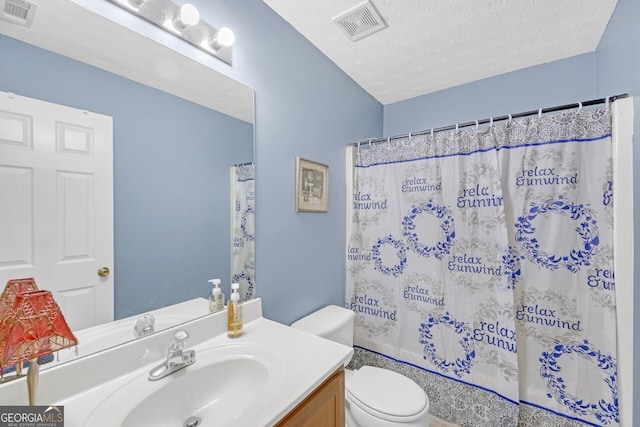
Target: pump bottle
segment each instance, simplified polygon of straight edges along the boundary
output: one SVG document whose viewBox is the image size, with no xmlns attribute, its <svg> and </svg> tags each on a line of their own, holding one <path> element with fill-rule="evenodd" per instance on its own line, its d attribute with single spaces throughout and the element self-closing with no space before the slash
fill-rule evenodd
<svg viewBox="0 0 640 427">
<path fill-rule="evenodd" d="M 243 328 L 242 317 L 242 308 L 239 299 L 239 283 L 235 283 L 231 285 L 231 295 L 227 306 L 228 310 L 228 327 L 227 329 L 229 338 L 234 338 L 239 337 L 242 333 Z"/>
<path fill-rule="evenodd" d="M 209 297 L 209 309 L 210 313 L 215 313 L 220 311 L 224 309 L 224 295 L 219 287 L 221 280 L 219 279 L 212 279 L 208 281 L 213 285 L 212 293 Z"/>
</svg>

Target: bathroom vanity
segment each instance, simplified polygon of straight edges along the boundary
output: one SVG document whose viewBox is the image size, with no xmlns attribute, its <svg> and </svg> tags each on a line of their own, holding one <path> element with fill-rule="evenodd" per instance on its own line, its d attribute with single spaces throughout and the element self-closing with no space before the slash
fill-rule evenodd
<svg viewBox="0 0 640 427">
<path fill-rule="evenodd" d="M 311 426 L 334 427 L 341 427 L 345 425 L 345 377 L 344 368 L 340 367 L 335 373 L 322 384 L 315 389 L 306 399 L 284 417 L 281 421 L 276 424 L 277 427 Z"/>
<path fill-rule="evenodd" d="M 189 420 L 198 421 L 200 426 L 235 426 L 239 427 L 311 425 L 344 426 L 344 364 L 352 355 L 353 349 L 262 318 L 261 299 L 256 299 L 243 304 L 244 332 L 239 338 L 231 339 L 226 336 L 226 311 L 203 317 L 178 326 L 41 372 L 36 403 L 40 405 L 63 405 L 66 427 L 92 426 L 183 425 Z M 186 330 L 190 337 L 185 349 L 195 350 L 195 363 L 155 382 L 148 379 L 150 370 L 166 359 L 170 339 L 177 330 Z M 0 405 L 27 405 L 27 390 L 24 378 L 0 385 Z"/>
</svg>

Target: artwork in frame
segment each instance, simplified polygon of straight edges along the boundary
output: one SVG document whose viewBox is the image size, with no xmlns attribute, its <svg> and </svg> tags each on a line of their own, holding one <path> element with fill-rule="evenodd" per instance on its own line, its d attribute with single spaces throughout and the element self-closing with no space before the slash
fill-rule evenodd
<svg viewBox="0 0 640 427">
<path fill-rule="evenodd" d="M 328 212 L 329 167 L 323 164 L 297 157 L 296 160 L 296 212 Z"/>
</svg>

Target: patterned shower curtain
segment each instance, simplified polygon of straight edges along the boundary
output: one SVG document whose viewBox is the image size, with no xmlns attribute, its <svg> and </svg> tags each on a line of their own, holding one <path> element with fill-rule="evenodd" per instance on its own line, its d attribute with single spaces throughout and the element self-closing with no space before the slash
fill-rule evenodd
<svg viewBox="0 0 640 427">
<path fill-rule="evenodd" d="M 347 250 L 347 282 L 345 306 L 356 312 L 356 358 L 367 364 L 379 357 L 411 370 L 410 376 L 425 388 L 430 397 L 433 414 L 459 424 L 484 426 L 549 425 L 549 416 L 564 425 L 618 425 L 616 338 L 613 256 L 611 120 L 609 108 L 516 119 L 483 131 L 474 128 L 404 138 L 377 144 L 359 146 L 356 151 L 351 228 Z"/>
<path fill-rule="evenodd" d="M 232 179 L 232 235 L 231 268 L 231 283 L 239 283 L 240 287 L 239 292 L 243 301 L 255 297 L 255 177 L 255 165 L 251 163 L 231 167 Z"/>
</svg>

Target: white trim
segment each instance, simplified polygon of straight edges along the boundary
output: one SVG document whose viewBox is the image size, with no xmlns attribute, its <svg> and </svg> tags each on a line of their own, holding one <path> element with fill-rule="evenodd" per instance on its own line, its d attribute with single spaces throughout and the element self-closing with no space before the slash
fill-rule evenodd
<svg viewBox="0 0 640 427">
<path fill-rule="evenodd" d="M 346 190 L 346 231 L 345 250 L 345 254 L 348 254 L 352 228 L 353 208 L 353 197 L 355 177 L 356 148 L 352 146 L 346 146 L 346 170 L 345 174 Z M 345 284 L 347 283 L 349 274 L 348 270 L 345 270 Z M 345 290 L 345 300 L 346 298 L 346 288 Z"/>
<path fill-rule="evenodd" d="M 621 427 L 633 427 L 633 367 L 634 327 L 633 323 L 634 303 L 634 259 L 633 182 L 633 98 L 629 98 L 614 101 L 612 108 L 612 144 L 613 148 L 614 252 L 615 289 L 617 306 L 617 336 L 618 392 Z"/>
<path fill-rule="evenodd" d="M 229 248 L 230 252 L 229 267 L 229 283 L 231 284 L 233 280 L 234 264 L 233 254 L 234 248 L 234 210 L 235 202 L 236 186 L 234 170 L 234 166 L 233 165 L 229 167 L 230 186 L 230 190 L 229 199 L 231 210 L 230 208 L 229 239 Z M 225 305 L 227 301 L 223 301 Z"/>
</svg>

